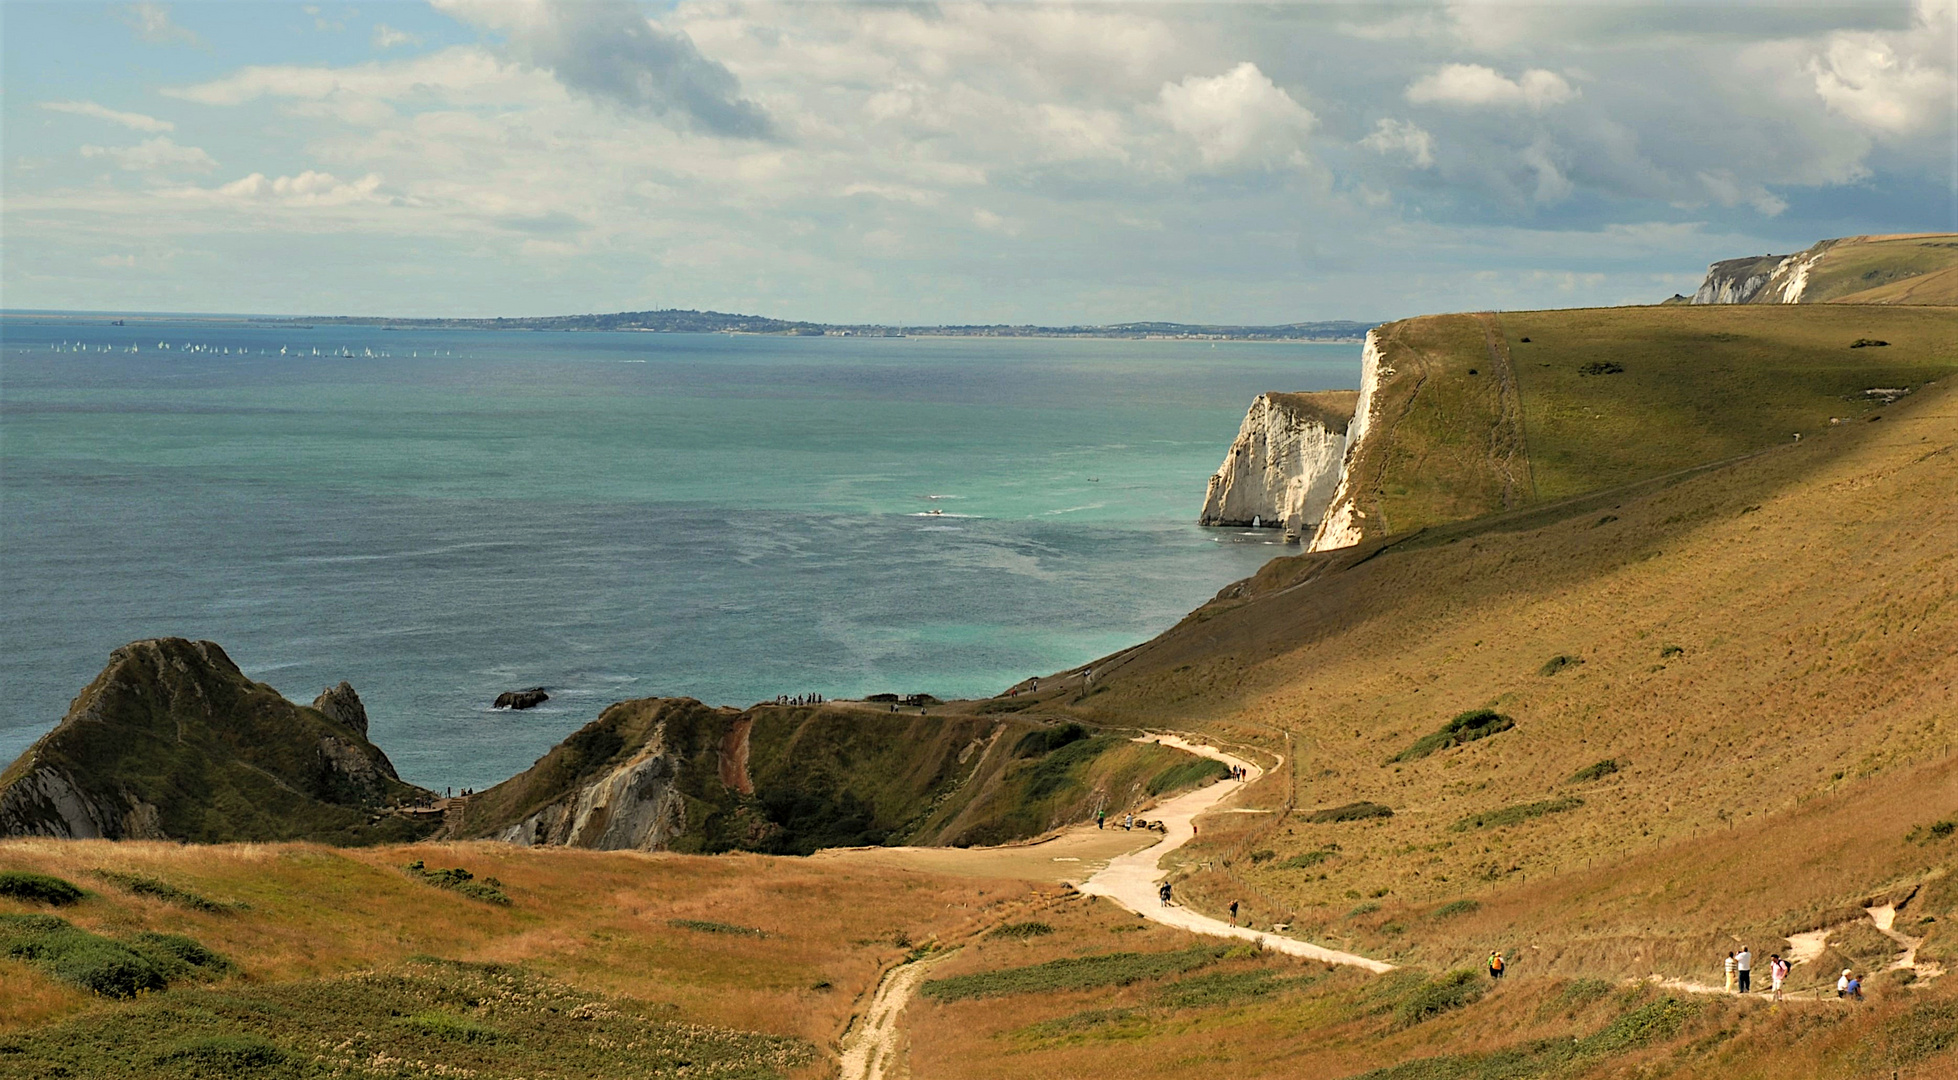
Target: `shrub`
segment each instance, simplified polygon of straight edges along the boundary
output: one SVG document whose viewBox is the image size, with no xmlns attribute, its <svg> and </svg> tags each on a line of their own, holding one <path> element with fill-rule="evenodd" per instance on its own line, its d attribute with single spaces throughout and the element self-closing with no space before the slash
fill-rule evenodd
<svg viewBox="0 0 1958 1080">
<path fill-rule="evenodd" d="M 1269 967 L 1247 971 L 1207 973 L 1176 981 L 1160 988 L 1153 997 L 1158 1005 L 1175 1008 L 1187 1008 L 1226 1005 L 1264 998 L 1300 987 L 1312 981 L 1313 976 L 1277 979 L 1278 971 Z"/>
<path fill-rule="evenodd" d="M 1479 974 L 1472 970 L 1460 969 L 1420 985 L 1395 1007 L 1396 1023 L 1402 1027 L 1410 1027 L 1437 1016 L 1473 1003 L 1482 997 L 1483 989 Z"/>
<path fill-rule="evenodd" d="M 175 980 L 190 976 L 214 976 L 230 973 L 235 967 L 229 959 L 187 936 L 143 931 L 130 940 L 131 948 L 156 964 L 168 979 Z"/>
<path fill-rule="evenodd" d="M 399 1022 L 404 1026 L 420 1033 L 449 1041 L 470 1043 L 494 1041 L 501 1037 L 501 1033 L 492 1028 L 465 1017 L 438 1010 L 433 1010 L 410 1015 Z"/>
<path fill-rule="evenodd" d="M 1199 758 L 1173 766 L 1158 774 L 1147 783 L 1146 790 L 1152 796 L 1184 787 L 1193 786 L 1210 779 L 1221 779 L 1229 776 L 1229 767 L 1221 762 L 1205 758 Z"/>
<path fill-rule="evenodd" d="M 242 1070 L 267 1068 L 285 1063 L 286 1054 L 268 1041 L 253 1035 L 224 1034 L 181 1042 L 153 1059 L 155 1065 L 188 1065 L 216 1070 L 218 1075 L 234 1075 Z"/>
<path fill-rule="evenodd" d="M 1446 748 L 1485 738 L 1514 727 L 1514 719 L 1489 709 L 1480 709 L 1460 713 L 1436 731 L 1418 740 L 1410 747 L 1389 760 L 1389 764 L 1418 760 Z"/>
<path fill-rule="evenodd" d="M 1594 978 L 1586 978 L 1577 980 L 1566 986 L 1560 996 L 1561 1003 L 1574 1008 L 1583 1006 L 1607 996 L 1613 988 L 1613 984 L 1606 980 Z"/>
<path fill-rule="evenodd" d="M 1572 775 L 1569 782 L 1580 783 L 1594 781 L 1620 771 L 1626 763 L 1613 759 L 1604 759 L 1580 770 Z"/>
<path fill-rule="evenodd" d="M 1115 953 L 1055 960 L 1024 967 L 962 975 L 927 981 L 920 990 L 924 996 L 943 1002 L 1026 993 L 1048 993 L 1108 986 L 1125 986 L 1141 981 L 1192 971 L 1215 962 L 1226 950 L 1209 945 L 1179 951 L 1150 953 Z"/>
<path fill-rule="evenodd" d="M 1539 668 L 1539 675 L 1547 677 L 1554 676 L 1566 668 L 1581 665 L 1586 662 L 1580 657 L 1563 654 L 1559 654 L 1550 658 Z"/>
<path fill-rule="evenodd" d="M 1377 902 L 1367 901 L 1357 905 L 1347 913 L 1348 919 L 1380 911 L 1380 906 Z M 1358 895 L 1350 892 L 1349 895 Z"/>
<path fill-rule="evenodd" d="M 1682 655 L 1685 651 L 1684 647 L 1673 644 L 1665 644 L 1659 651 L 1659 656 L 1662 660 Z"/>
<path fill-rule="evenodd" d="M 84 891 L 67 881 L 57 877 L 27 872 L 0 872 L 0 896 L 6 896 L 25 901 L 44 903 L 54 906 L 66 906 L 77 902 L 87 895 Z"/>
<path fill-rule="evenodd" d="M 472 873 L 463 868 L 437 869 L 427 868 L 422 860 L 416 860 L 403 868 L 412 876 L 428 884 L 460 893 L 473 899 L 509 907 L 511 900 L 502 890 L 500 881 L 494 878 L 487 878 L 477 881 Z"/>
<path fill-rule="evenodd" d="M 163 989 L 167 982 L 166 974 L 154 960 L 126 944 L 80 929 L 60 918 L 42 915 L 0 915 L 0 953 L 38 966 L 55 977 L 108 997 L 130 997 L 139 992 Z"/>
<path fill-rule="evenodd" d="M 1315 812 L 1306 816 L 1306 821 L 1314 823 L 1335 823 L 1393 816 L 1393 811 L 1385 805 L 1366 801 L 1360 801 Z"/>
<path fill-rule="evenodd" d="M 1090 731 L 1079 723 L 1070 722 L 1058 726 L 1033 730 L 1021 737 L 1015 745 L 1014 755 L 1021 758 L 1040 756 L 1067 745 L 1090 737 Z"/>
<path fill-rule="evenodd" d="M 759 929 L 713 921 L 693 919 L 669 919 L 668 925 L 677 929 L 683 929 L 695 932 L 763 938 L 768 936 L 765 932 Z"/>
<path fill-rule="evenodd" d="M 1621 373 L 1625 370 L 1622 365 L 1609 361 L 1595 361 L 1581 366 L 1578 370 L 1580 376 L 1597 376 Z"/>
<path fill-rule="evenodd" d="M 1049 924 L 1037 920 L 1005 924 L 991 931 L 989 936 L 1014 939 L 1024 939 L 1054 934 L 1054 928 Z"/>
<path fill-rule="evenodd" d="M 1251 853 L 1249 857 L 1254 866 L 1271 860 L 1276 857 L 1276 852 L 1271 849 L 1261 849 Z"/>
<path fill-rule="evenodd" d="M 1906 837 L 1909 842 L 1924 845 L 1951 837 L 1958 829 L 1958 820 L 1947 819 L 1913 827 Z"/>
<path fill-rule="evenodd" d="M 1473 828 L 1499 827 L 1518 824 L 1548 814 L 1564 812 L 1584 805 L 1583 800 L 1575 796 L 1507 807 L 1483 813 L 1465 816 L 1451 826 L 1452 831 L 1466 831 Z"/>
<path fill-rule="evenodd" d="M 1480 903 L 1472 899 L 1460 899 L 1444 905 L 1434 911 L 1431 917 L 1435 919 L 1451 918 L 1460 915 L 1470 914 L 1480 909 Z"/>
<path fill-rule="evenodd" d="M 171 885 L 160 880 L 136 874 L 98 868 L 91 871 L 94 875 L 117 885 L 134 894 L 147 896 L 195 910 L 213 913 L 227 912 L 243 905 L 220 903 Z"/>
<path fill-rule="evenodd" d="M 1279 865 L 1278 869 L 1304 869 L 1319 865 L 1332 857 L 1339 849 L 1331 847 L 1305 853 L 1291 857 Z"/>
</svg>

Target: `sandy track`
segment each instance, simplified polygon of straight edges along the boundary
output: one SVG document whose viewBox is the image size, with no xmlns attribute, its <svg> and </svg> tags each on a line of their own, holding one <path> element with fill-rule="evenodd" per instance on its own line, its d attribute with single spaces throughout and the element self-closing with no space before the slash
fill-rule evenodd
<svg viewBox="0 0 1958 1080">
<path fill-rule="evenodd" d="M 1393 970 L 1394 965 L 1287 937 L 1262 933 L 1207 916 L 1176 904 L 1163 905 L 1156 894 L 1162 877 L 1160 859 L 1196 837 L 1195 819 L 1264 774 L 1257 765 L 1207 745 L 1195 744 L 1171 734 L 1144 738 L 1247 770 L 1245 780 L 1223 780 L 1172 799 L 1150 810 L 1150 820 L 1163 820 L 1165 828 L 1162 841 L 1146 849 L 1117 856 L 1078 887 L 1083 894 L 1106 897 L 1149 920 L 1194 933 L 1259 942 L 1267 949 L 1315 961 L 1359 967 L 1377 973 Z"/>
<path fill-rule="evenodd" d="M 839 1065 L 842 1080 L 882 1080 L 899 1074 L 899 1042 L 898 1019 L 930 967 L 960 951 L 952 948 L 896 967 L 882 978 L 865 1013 L 844 1037 Z"/>
</svg>

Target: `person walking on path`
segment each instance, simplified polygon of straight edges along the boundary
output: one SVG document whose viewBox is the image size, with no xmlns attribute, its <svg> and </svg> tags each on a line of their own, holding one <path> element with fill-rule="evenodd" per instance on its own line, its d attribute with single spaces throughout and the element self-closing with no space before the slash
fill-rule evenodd
<svg viewBox="0 0 1958 1080">
<path fill-rule="evenodd" d="M 1166 907 L 1170 905 L 1172 894 L 1172 886 L 1167 880 L 1160 885 L 1158 892 L 1160 901 L 1162 906 Z"/>
<path fill-rule="evenodd" d="M 1230 921 L 1234 927 L 1237 921 L 1239 909 L 1239 901 L 1233 900 L 1229 906 Z"/>
<path fill-rule="evenodd" d="M 1773 999 L 1776 1003 L 1781 1000 L 1783 986 L 1789 971 L 1789 965 L 1787 961 L 1777 954 L 1771 956 L 1770 969 Z"/>
<path fill-rule="evenodd" d="M 1490 976 L 1493 980 L 1502 980 L 1506 965 L 1500 951 L 1492 951 L 1487 961 L 1487 965 Z"/>
<path fill-rule="evenodd" d="M 1105 809 L 1098 809 L 1096 815 L 1097 830 L 1104 829 L 1106 814 Z"/>
<path fill-rule="evenodd" d="M 1731 950 L 1726 956 L 1724 963 L 1725 987 L 1726 992 L 1731 993 L 1735 992 L 1737 984 L 1737 957 Z"/>
<path fill-rule="evenodd" d="M 1132 831 L 1133 827 L 1133 813 L 1129 812 L 1124 815 L 1122 826 L 1125 831 Z"/>
<path fill-rule="evenodd" d="M 1742 949 L 1736 956 L 1736 968 L 1738 980 L 1738 992 L 1743 995 L 1749 994 L 1751 986 L 1751 974 L 1752 956 L 1750 948 L 1744 945 Z"/>
</svg>

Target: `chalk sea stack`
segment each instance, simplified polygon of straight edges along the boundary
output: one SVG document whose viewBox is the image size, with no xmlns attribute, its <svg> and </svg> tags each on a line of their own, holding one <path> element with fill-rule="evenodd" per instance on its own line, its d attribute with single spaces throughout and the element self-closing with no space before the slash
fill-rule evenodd
<svg viewBox="0 0 1958 1080">
<path fill-rule="evenodd" d="M 367 718 L 359 697 L 346 682 L 324 692 L 312 707 L 292 704 L 270 686 L 254 682 L 214 642 L 164 638 L 136 642 L 113 651 L 104 670 L 78 695 L 64 719 L 0 774 L 0 836 L 178 840 L 200 842 L 307 840 L 352 844 L 413 840 L 435 831 L 440 817 L 395 812 L 434 794 L 400 780 L 387 756 L 366 737 Z"/>
<path fill-rule="evenodd" d="M 541 704 L 550 699 L 545 687 L 540 686 L 516 691 L 507 691 L 499 695 L 495 700 L 493 708 L 500 709 L 525 710 Z"/>
<path fill-rule="evenodd" d="M 1220 468 L 1210 480 L 1199 522 L 1204 525 L 1282 528 L 1289 541 L 1309 537 L 1316 528 L 1336 488 L 1348 443 L 1347 435 L 1359 395 L 1352 390 L 1311 393 L 1265 393 L 1255 398 Z"/>
</svg>

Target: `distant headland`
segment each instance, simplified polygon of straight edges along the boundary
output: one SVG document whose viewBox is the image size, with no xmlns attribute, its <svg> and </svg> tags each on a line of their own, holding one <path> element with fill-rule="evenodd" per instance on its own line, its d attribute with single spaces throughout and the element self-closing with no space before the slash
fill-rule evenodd
<svg viewBox="0 0 1958 1080">
<path fill-rule="evenodd" d="M 1027 324 L 898 325 L 894 324 L 831 324 L 709 311 L 664 309 L 646 311 L 519 318 L 389 318 L 358 316 L 306 317 L 288 321 L 313 325 L 365 325 L 407 330 L 441 329 L 557 331 L 636 331 L 674 333 L 726 333 L 789 336 L 1080 338 L 1346 342 L 1358 342 L 1377 323 L 1346 320 L 1290 323 L 1279 325 L 1235 325 L 1142 321 L 1100 325 L 1050 326 Z"/>
</svg>

